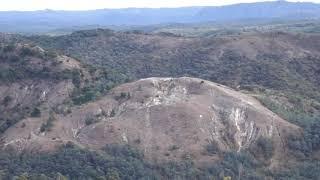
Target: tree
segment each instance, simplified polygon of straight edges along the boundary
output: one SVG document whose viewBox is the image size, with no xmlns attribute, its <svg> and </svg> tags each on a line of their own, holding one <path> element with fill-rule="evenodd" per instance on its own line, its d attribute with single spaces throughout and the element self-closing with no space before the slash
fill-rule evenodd
<svg viewBox="0 0 320 180">
<path fill-rule="evenodd" d="M 64 176 L 60 173 L 57 173 L 57 175 L 56 180 L 68 180 L 68 178 Z"/>
<path fill-rule="evenodd" d="M 41 115 L 41 113 L 40 109 L 36 107 L 36 109 L 35 107 L 31 113 L 31 117 L 40 117 Z"/>
<path fill-rule="evenodd" d="M 44 122 L 40 128 L 40 130 L 41 132 L 50 131 L 53 126 L 53 123 L 56 119 L 53 113 L 54 112 L 50 112 L 50 114 L 48 119 L 45 123 Z"/>
<path fill-rule="evenodd" d="M 11 101 L 12 101 L 12 97 L 8 96 L 6 96 L 3 101 L 3 104 L 4 106 L 8 106 Z"/>
<path fill-rule="evenodd" d="M 23 174 L 17 177 L 14 177 L 14 180 L 28 180 L 29 178 L 28 179 L 28 174 L 26 173 Z"/>
<path fill-rule="evenodd" d="M 120 177 L 118 171 L 114 169 L 110 169 L 112 170 L 109 170 L 106 176 L 106 179 L 109 180 L 120 180 Z"/>
<path fill-rule="evenodd" d="M 116 114 L 116 113 L 114 109 L 112 109 L 112 111 L 110 113 L 110 117 L 114 117 Z"/>
</svg>

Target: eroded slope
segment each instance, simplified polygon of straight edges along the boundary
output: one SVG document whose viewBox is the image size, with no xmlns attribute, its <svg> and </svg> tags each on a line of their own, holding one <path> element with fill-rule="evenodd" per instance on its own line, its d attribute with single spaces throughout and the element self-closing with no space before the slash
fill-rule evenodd
<svg viewBox="0 0 320 180">
<path fill-rule="evenodd" d="M 148 159 L 155 161 L 179 160 L 190 157 L 199 163 L 208 163 L 219 158 L 219 153 L 229 151 L 236 151 L 249 150 L 259 158 L 264 158 L 276 162 L 284 157 L 280 156 L 287 153 L 286 141 L 287 135 L 300 133 L 299 128 L 285 121 L 264 107 L 252 97 L 242 94 L 227 87 L 204 80 L 191 78 L 148 78 L 114 88 L 108 95 L 99 100 L 80 107 L 73 108 L 71 114 L 52 114 L 38 118 L 27 118 L 5 132 L 4 137 L 3 148 L 14 147 L 19 150 L 35 150 L 50 151 L 61 145 L 70 141 L 81 146 L 99 150 L 107 144 L 129 144 L 138 148 L 143 151 Z M 262 139 L 268 140 L 273 146 L 271 154 L 267 158 L 261 153 L 257 153 L 259 149 L 254 149 L 256 143 Z M 47 129 L 42 128 L 50 119 L 51 126 Z"/>
</svg>

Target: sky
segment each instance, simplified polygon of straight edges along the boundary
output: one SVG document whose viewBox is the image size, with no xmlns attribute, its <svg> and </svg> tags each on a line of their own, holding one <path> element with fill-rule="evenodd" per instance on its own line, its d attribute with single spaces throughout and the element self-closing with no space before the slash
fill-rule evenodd
<svg viewBox="0 0 320 180">
<path fill-rule="evenodd" d="M 197 6 L 218 6 L 239 3 L 243 3 L 263 1 L 268 1 L 266 0 L 0 0 L 0 11 L 19 10 L 19 11 L 42 10 L 46 9 L 59 10 L 90 10 L 94 9 L 115 8 L 141 7 L 157 8 L 160 7 L 174 7 Z M 320 3 L 320 0 L 306 0 L 308 2 L 312 1 L 313 2 Z M 290 0 L 296 2 L 298 1 Z M 305 0 L 300 0 L 301 2 Z"/>
</svg>

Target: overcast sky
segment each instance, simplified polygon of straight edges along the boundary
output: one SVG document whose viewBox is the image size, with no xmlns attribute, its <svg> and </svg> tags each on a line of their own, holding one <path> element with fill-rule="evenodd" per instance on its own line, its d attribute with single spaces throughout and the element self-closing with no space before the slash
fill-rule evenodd
<svg viewBox="0 0 320 180">
<path fill-rule="evenodd" d="M 150 7 L 154 8 L 161 7 L 172 7 L 195 6 L 216 6 L 246 2 L 256 2 L 262 0 L 0 0 L 0 11 L 15 10 L 41 10 L 45 9 L 64 10 L 88 10 L 93 9 L 116 8 L 139 7 Z M 320 0 L 307 0 L 307 2 L 314 1 L 312 2 L 320 3 Z M 306 0 L 299 0 L 304 1 Z"/>
</svg>

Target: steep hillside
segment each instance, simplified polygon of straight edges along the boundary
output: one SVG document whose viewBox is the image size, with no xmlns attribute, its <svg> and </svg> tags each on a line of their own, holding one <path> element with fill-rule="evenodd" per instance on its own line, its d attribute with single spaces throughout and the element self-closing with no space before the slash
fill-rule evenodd
<svg viewBox="0 0 320 180">
<path fill-rule="evenodd" d="M 1 44 L 0 69 L 0 99 L 1 103 L 0 108 L 0 133 L 4 132 L 9 127 L 26 116 L 37 116 L 41 114 L 39 107 L 43 106 L 47 108 L 52 108 L 64 102 L 70 95 L 74 88 L 74 84 L 71 82 L 75 71 L 80 69 L 78 62 L 70 58 L 45 51 L 39 47 L 20 44 Z"/>
<path fill-rule="evenodd" d="M 158 162 L 181 161 L 186 158 L 190 158 L 199 165 L 208 165 L 214 161 L 219 160 L 222 153 L 233 151 L 237 152 L 244 151 L 250 151 L 258 160 L 262 160 L 265 164 L 278 167 L 278 164 L 290 159 L 289 150 L 287 146 L 289 136 L 302 134 L 298 127 L 285 121 L 264 107 L 255 99 L 224 86 L 200 79 L 186 78 L 150 78 L 127 84 L 124 84 L 114 89 L 105 97 L 98 101 L 79 107 L 71 108 L 72 113 L 66 115 L 60 114 L 52 114 L 39 117 L 27 118 L 10 128 L 4 133 L 3 148 L 13 148 L 21 151 L 51 151 L 68 142 L 93 149 L 101 149 L 107 144 L 128 144 L 141 150 L 150 161 Z M 269 147 L 264 147 L 261 142 L 268 143 Z"/>
<path fill-rule="evenodd" d="M 85 66 L 76 60 L 66 56 L 59 55 L 51 51 L 46 51 L 39 47 L 26 44 L 14 44 L 3 41 L 0 45 L 0 134 L 3 133 L 6 129 L 25 117 L 37 117 L 43 114 L 47 114 L 51 111 L 62 111 L 66 113 L 69 107 L 75 104 L 80 104 L 94 99 L 95 97 L 114 86 L 113 79 L 117 79 L 117 84 L 122 80 L 117 76 L 113 76 L 112 72 L 108 72 L 93 68 L 94 72 L 91 72 L 93 67 Z"/>
</svg>

